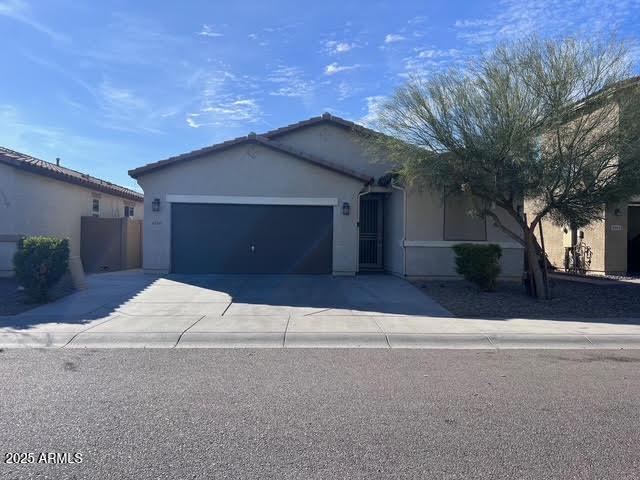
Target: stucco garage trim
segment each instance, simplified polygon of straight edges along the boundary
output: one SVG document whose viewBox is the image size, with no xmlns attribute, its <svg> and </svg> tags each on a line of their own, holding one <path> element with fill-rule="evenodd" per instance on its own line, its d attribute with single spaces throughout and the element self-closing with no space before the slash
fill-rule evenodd
<svg viewBox="0 0 640 480">
<path fill-rule="evenodd" d="M 308 197 L 270 197 L 248 196 L 228 196 L 206 195 L 186 195 L 166 194 L 166 201 L 169 203 L 189 203 L 228 204 L 251 205 L 288 205 L 311 206 L 338 206 L 338 198 Z"/>
</svg>

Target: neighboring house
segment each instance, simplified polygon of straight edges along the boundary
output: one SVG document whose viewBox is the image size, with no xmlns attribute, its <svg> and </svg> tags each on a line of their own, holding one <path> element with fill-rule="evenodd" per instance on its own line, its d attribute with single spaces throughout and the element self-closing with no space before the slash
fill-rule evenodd
<svg viewBox="0 0 640 480">
<path fill-rule="evenodd" d="M 544 218 L 542 224 L 545 250 L 550 263 L 559 270 L 573 270 L 573 252 L 585 260 L 578 260 L 575 270 L 586 273 L 615 275 L 640 273 L 640 195 L 636 195 L 626 202 L 616 205 L 604 205 L 602 211 L 602 218 L 581 229 L 572 228 L 568 225 L 557 225 Z M 640 109 L 640 99 L 637 94 L 640 83 L 640 77 L 633 77 L 611 87 L 599 94 L 611 95 L 611 101 L 618 103 L 613 110 L 615 125 L 621 125 L 627 117 L 627 109 Z M 525 202 L 525 211 L 530 210 L 531 202 Z"/>
<path fill-rule="evenodd" d="M 143 219 L 143 196 L 137 192 L 61 166 L 59 162 L 51 163 L 17 152 L 0 147 L 0 276 L 9 276 L 13 274 L 12 258 L 20 237 L 27 235 L 50 235 L 62 238 L 68 238 L 70 242 L 70 255 L 72 264 L 79 265 L 81 246 L 81 216 L 91 216 L 105 218 L 129 217 L 135 219 Z"/>
<path fill-rule="evenodd" d="M 465 201 L 458 198 L 443 199 L 443 193 L 402 188 L 391 181 L 391 164 L 374 161 L 365 141 L 370 130 L 326 113 L 321 116 L 259 135 L 252 134 L 144 166 L 130 171 L 145 193 L 143 265 L 148 273 L 327 273 L 351 275 L 361 271 L 382 271 L 413 277 L 456 278 L 452 245 L 463 242 L 498 243 L 503 247 L 502 277 L 521 278 L 524 250 L 490 222 L 470 216 Z"/>
<path fill-rule="evenodd" d="M 546 253 L 552 265 L 561 270 L 571 270 L 571 254 L 573 249 L 577 249 L 578 254 L 588 258 L 585 273 L 613 275 L 636 274 L 640 273 L 640 196 L 635 196 L 627 203 L 607 207 L 603 209 L 603 219 L 596 221 L 581 229 L 572 229 L 568 226 L 558 226 L 548 221 L 543 221 L 543 233 Z"/>
</svg>

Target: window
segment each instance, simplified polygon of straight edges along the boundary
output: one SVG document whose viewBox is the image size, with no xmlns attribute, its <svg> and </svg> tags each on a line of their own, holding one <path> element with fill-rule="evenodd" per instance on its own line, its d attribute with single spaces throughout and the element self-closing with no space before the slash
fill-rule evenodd
<svg viewBox="0 0 640 480">
<path fill-rule="evenodd" d="M 132 206 L 125 206 L 124 209 L 124 216 L 127 217 L 134 217 L 134 207 Z"/>
<path fill-rule="evenodd" d="M 452 241 L 486 241 L 486 223 L 484 218 L 480 218 L 472 214 L 474 207 L 473 201 L 470 197 L 460 194 L 450 194 L 445 197 L 444 230 L 444 239 Z"/>
<path fill-rule="evenodd" d="M 95 199 L 95 197 L 92 201 L 92 212 L 94 216 L 99 216 L 100 208 L 100 204 L 99 199 Z"/>
</svg>

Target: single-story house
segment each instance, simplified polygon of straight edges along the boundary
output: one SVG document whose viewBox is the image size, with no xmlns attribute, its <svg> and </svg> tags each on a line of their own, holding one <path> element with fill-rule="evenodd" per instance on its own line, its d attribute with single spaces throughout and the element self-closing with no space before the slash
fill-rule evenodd
<svg viewBox="0 0 640 480">
<path fill-rule="evenodd" d="M 30 235 L 48 235 L 69 239 L 71 268 L 81 268 L 81 217 L 118 218 L 124 217 L 141 220 L 143 216 L 143 195 L 135 191 L 62 166 L 58 160 L 54 164 L 0 146 L 0 276 L 13 276 L 12 258 L 20 238 Z"/>
<path fill-rule="evenodd" d="M 320 116 L 261 134 L 251 134 L 143 166 L 129 172 L 138 182 L 145 194 L 143 264 L 145 271 L 156 273 L 306 273 L 349 275 L 364 271 L 382 271 L 409 277 L 457 278 L 452 246 L 461 242 L 496 243 L 503 247 L 502 274 L 505 278 L 521 279 L 523 263 L 523 248 L 488 221 L 470 216 L 464 197 L 443 198 L 442 192 L 415 189 L 396 184 L 388 174 L 394 166 L 387 162 L 373 160 L 366 140 L 370 131 L 359 125 L 326 113 Z"/>
</svg>

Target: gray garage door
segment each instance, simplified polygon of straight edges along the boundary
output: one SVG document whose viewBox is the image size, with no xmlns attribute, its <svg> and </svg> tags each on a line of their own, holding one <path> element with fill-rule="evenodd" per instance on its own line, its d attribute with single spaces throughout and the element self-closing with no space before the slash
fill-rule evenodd
<svg viewBox="0 0 640 480">
<path fill-rule="evenodd" d="M 244 205 L 214 204 L 187 204 L 173 203 L 171 209 L 172 251 L 172 271 L 176 273 L 301 273 L 326 274 L 332 272 L 332 240 L 333 208 L 324 206 Z"/>
</svg>

